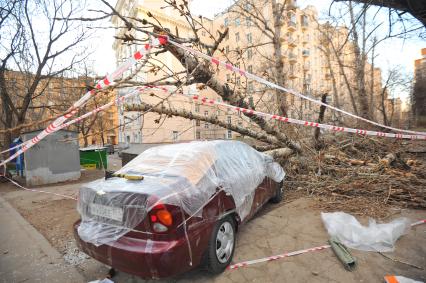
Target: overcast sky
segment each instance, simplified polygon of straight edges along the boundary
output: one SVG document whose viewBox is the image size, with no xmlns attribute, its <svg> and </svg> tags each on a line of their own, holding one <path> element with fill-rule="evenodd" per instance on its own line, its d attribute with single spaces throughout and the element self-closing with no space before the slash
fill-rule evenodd
<svg viewBox="0 0 426 283">
<path fill-rule="evenodd" d="M 397 39 L 391 39 L 387 40 L 380 45 L 377 51 L 378 55 L 377 61 L 377 66 L 382 68 L 383 74 L 385 74 L 388 68 L 397 65 L 402 66 L 402 70 L 410 74 L 413 73 L 414 60 L 420 57 L 420 49 L 426 46 L 426 42 L 416 38 L 407 40 Z M 94 57 L 94 69 L 100 76 L 114 69 L 115 63 L 114 55 L 111 48 L 113 41 L 112 32 L 100 31 L 100 39 L 92 46 L 99 51 Z M 213 18 L 215 14 L 219 13 L 227 8 L 234 0 L 193 0 L 191 6 L 192 12 L 197 15 L 202 15 L 206 17 Z M 297 0 L 299 7 L 303 8 L 309 5 L 313 5 L 317 8 L 320 19 L 328 10 L 332 0 Z"/>
</svg>

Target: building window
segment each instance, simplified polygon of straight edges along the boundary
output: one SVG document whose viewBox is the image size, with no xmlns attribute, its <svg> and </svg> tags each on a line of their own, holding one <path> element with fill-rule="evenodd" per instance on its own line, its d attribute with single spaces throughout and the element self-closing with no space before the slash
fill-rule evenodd
<svg viewBox="0 0 426 283">
<path fill-rule="evenodd" d="M 204 116 L 208 116 L 208 111 L 204 111 Z"/>
<path fill-rule="evenodd" d="M 225 53 L 228 54 L 229 52 L 229 46 L 226 46 L 225 49 Z"/>
<path fill-rule="evenodd" d="M 201 135 L 200 131 L 196 131 L 196 139 L 199 139 L 197 140 L 201 139 Z"/>
<path fill-rule="evenodd" d="M 230 39 L 229 38 L 229 32 L 228 32 L 225 37 L 226 40 Z"/>
<path fill-rule="evenodd" d="M 231 116 L 227 116 L 227 123 L 230 125 L 232 122 L 232 117 Z"/>
<path fill-rule="evenodd" d="M 251 59 L 253 57 L 253 53 L 252 49 L 248 49 L 247 52 L 247 59 Z"/>
<path fill-rule="evenodd" d="M 199 104 L 195 104 L 195 112 L 199 113 L 200 111 L 200 105 Z"/>
<path fill-rule="evenodd" d="M 248 34 L 247 35 L 247 41 L 248 43 L 252 43 L 252 34 L 250 33 Z"/>
<path fill-rule="evenodd" d="M 235 38 L 237 42 L 240 40 L 240 36 L 238 31 L 236 34 L 235 32 Z"/>
<path fill-rule="evenodd" d="M 196 126 L 200 126 L 200 120 L 196 120 Z"/>
<path fill-rule="evenodd" d="M 226 78 L 227 82 L 230 82 L 231 78 L 230 79 L 230 74 L 226 74 Z"/>
<path fill-rule="evenodd" d="M 209 129 L 209 123 L 206 122 L 204 125 L 205 129 Z"/>
<path fill-rule="evenodd" d="M 236 77 L 236 85 L 239 85 L 240 83 L 240 77 Z"/>
<path fill-rule="evenodd" d="M 229 130 L 227 132 L 227 139 L 232 139 L 232 132 L 233 131 Z"/>
<path fill-rule="evenodd" d="M 229 24 L 229 20 L 230 19 L 226 18 L 224 20 L 224 25 L 226 28 Z"/>
<path fill-rule="evenodd" d="M 173 131 L 173 135 L 172 133 L 173 137 L 173 141 L 177 141 L 179 136 L 179 135 L 178 131 Z"/>
<path fill-rule="evenodd" d="M 251 26 L 251 17 L 246 17 L 246 26 L 249 27 Z"/>
<path fill-rule="evenodd" d="M 301 23 L 303 27 L 307 27 L 309 23 L 308 18 L 306 15 L 301 15 Z"/>
<path fill-rule="evenodd" d="M 253 70 L 252 65 L 249 65 L 247 69 L 249 73 L 253 73 Z"/>
<path fill-rule="evenodd" d="M 235 26 L 240 26 L 240 18 L 239 17 L 235 19 Z"/>
<path fill-rule="evenodd" d="M 248 92 L 251 93 L 254 91 L 253 82 L 248 82 L 247 89 Z"/>
</svg>

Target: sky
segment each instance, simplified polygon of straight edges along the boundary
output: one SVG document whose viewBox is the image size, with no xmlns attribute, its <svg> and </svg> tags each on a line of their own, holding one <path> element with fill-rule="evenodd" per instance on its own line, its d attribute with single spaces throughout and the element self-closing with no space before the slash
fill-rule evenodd
<svg viewBox="0 0 426 283">
<path fill-rule="evenodd" d="M 377 66 L 381 68 L 384 77 L 388 69 L 394 66 L 400 66 L 401 71 L 412 75 L 414 70 L 414 60 L 420 58 L 420 49 L 426 46 L 426 41 L 417 38 L 405 40 L 399 39 L 390 39 L 385 41 L 378 47 L 376 52 L 378 55 L 376 62 Z M 99 75 L 103 75 L 113 70 L 115 65 L 114 53 L 112 52 L 113 32 L 106 30 L 99 30 L 99 40 L 93 43 L 93 48 L 98 51 L 93 55 L 94 71 Z M 200 0 L 193 0 L 191 4 L 192 12 L 196 15 L 202 15 L 209 18 L 213 18 L 215 14 L 223 12 L 234 0 L 216 0 L 212 1 Z M 317 8 L 320 19 L 323 18 L 329 7 L 332 0 L 297 0 L 299 8 L 304 8 L 308 5 L 312 5 Z M 385 13 L 382 18 L 384 23 L 386 18 Z M 406 97 L 407 93 L 400 95 Z M 110 2 L 116 2 L 113 0 Z"/>
</svg>

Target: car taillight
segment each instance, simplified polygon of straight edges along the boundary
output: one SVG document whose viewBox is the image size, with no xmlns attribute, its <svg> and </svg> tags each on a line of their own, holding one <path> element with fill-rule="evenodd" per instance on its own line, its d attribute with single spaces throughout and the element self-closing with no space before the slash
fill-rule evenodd
<svg viewBox="0 0 426 283">
<path fill-rule="evenodd" d="M 149 216 L 150 221 L 153 229 L 156 232 L 166 232 L 173 224 L 173 217 L 169 210 L 162 204 L 158 204 L 150 211 Z"/>
</svg>

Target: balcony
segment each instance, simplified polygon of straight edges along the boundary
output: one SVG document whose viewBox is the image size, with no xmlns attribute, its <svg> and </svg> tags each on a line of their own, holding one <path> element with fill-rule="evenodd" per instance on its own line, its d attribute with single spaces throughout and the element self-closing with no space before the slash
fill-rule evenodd
<svg viewBox="0 0 426 283">
<path fill-rule="evenodd" d="M 291 52 L 288 54 L 289 63 L 290 62 L 295 62 L 297 61 L 297 57 L 296 54 L 295 54 Z"/>
<path fill-rule="evenodd" d="M 297 76 L 297 72 L 293 70 L 294 71 L 290 71 L 289 74 L 289 78 L 291 79 L 295 79 L 299 76 Z"/>
<path fill-rule="evenodd" d="M 289 20 L 288 23 L 288 31 L 296 31 L 297 27 L 297 24 L 295 20 Z"/>
<path fill-rule="evenodd" d="M 303 58 L 304 57 L 308 57 L 310 55 L 310 51 L 308 50 L 303 50 L 302 53 Z"/>
<path fill-rule="evenodd" d="M 305 44 L 309 43 L 309 36 L 307 35 L 305 36 L 303 36 L 302 39 L 302 43 Z"/>
<path fill-rule="evenodd" d="M 297 45 L 297 40 L 291 37 L 289 37 L 288 40 L 288 46 L 291 47 L 296 47 Z"/>
</svg>

